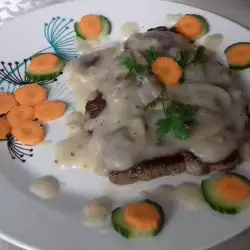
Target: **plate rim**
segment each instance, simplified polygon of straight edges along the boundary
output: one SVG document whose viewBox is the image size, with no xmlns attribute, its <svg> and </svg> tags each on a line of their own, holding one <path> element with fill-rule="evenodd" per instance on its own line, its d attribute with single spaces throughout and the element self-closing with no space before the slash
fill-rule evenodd
<svg viewBox="0 0 250 250">
<path fill-rule="evenodd" d="M 94 2 L 94 1 L 98 2 L 98 0 L 86 0 L 78 1 L 80 0 L 76 1 L 72 1 L 60 3 L 57 3 L 34 10 L 25 13 L 10 20 L 6 23 L 0 27 L 0 34 L 2 29 L 8 29 L 8 26 L 11 26 L 13 23 L 22 22 L 22 19 L 28 18 L 36 13 L 46 11 L 46 9 L 55 9 L 61 6 L 74 5 L 80 4 L 84 5 L 88 2 Z M 161 0 L 156 0 L 159 2 L 164 2 L 171 5 L 178 6 L 182 7 L 182 6 L 191 8 L 195 11 L 201 11 L 208 14 L 213 16 L 213 15 L 224 19 L 228 22 L 235 24 L 243 29 L 250 34 L 250 30 L 234 21 L 223 16 L 204 9 L 195 7 L 189 4 L 180 3 L 172 2 Z M 0 225 L 0 238 L 14 245 L 14 246 L 26 249 L 34 250 L 38 250 L 40 249 L 30 244 L 26 244 L 25 242 L 16 239 L 7 233 L 6 232 L 5 234 Z M 232 238 L 233 237 L 235 237 L 242 232 L 248 228 L 246 227 L 236 234 L 233 234 L 229 236 L 224 237 L 222 241 L 219 241 L 212 245 L 205 246 L 206 248 L 210 247 L 215 246 Z M 156 3 L 156 1 L 154 0 L 147 0 L 147 1 L 152 3 Z"/>
</svg>

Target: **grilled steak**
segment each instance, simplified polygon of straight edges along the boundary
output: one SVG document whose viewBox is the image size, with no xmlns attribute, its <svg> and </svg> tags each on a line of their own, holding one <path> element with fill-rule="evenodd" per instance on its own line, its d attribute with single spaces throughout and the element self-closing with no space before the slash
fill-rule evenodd
<svg viewBox="0 0 250 250">
<path fill-rule="evenodd" d="M 102 93 L 99 92 L 95 99 L 87 102 L 85 109 L 86 109 L 86 113 L 87 111 L 92 119 L 98 117 L 99 115 L 103 110 L 106 106 L 106 101 L 103 97 Z"/>
<path fill-rule="evenodd" d="M 127 170 L 119 172 L 120 171 L 113 171 L 109 173 L 109 177 L 110 181 L 116 184 L 120 185 L 124 185 L 131 184 L 140 180 L 144 181 L 148 181 L 163 176 L 170 175 L 174 175 L 182 173 L 186 171 L 185 161 L 185 157 L 181 154 L 177 154 L 173 156 L 168 156 L 158 157 L 153 159 L 145 160 L 137 164 L 131 168 Z"/>
<path fill-rule="evenodd" d="M 230 170 L 236 166 L 241 160 L 238 151 L 234 151 L 224 160 L 220 162 L 211 164 L 209 163 L 203 163 L 195 156 L 191 153 L 187 152 L 177 154 L 173 156 L 165 156 L 143 161 L 135 165 L 129 169 L 124 171 L 111 171 L 109 174 L 109 178 L 112 183 L 119 185 L 126 185 L 134 183 L 138 181 L 147 181 L 158 178 L 163 176 L 167 176 L 179 174 L 186 172 L 195 175 L 201 175 L 209 173 L 210 170 L 219 171 L 223 171 Z"/>
</svg>

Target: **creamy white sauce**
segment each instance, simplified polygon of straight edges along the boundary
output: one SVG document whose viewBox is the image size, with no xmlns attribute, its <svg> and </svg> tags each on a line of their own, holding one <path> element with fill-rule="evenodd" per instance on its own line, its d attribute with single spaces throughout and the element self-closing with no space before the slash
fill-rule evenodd
<svg viewBox="0 0 250 250">
<path fill-rule="evenodd" d="M 184 72 L 186 80 L 184 84 L 168 88 L 169 98 L 187 104 L 197 105 L 199 109 L 196 119 L 191 128 L 189 139 L 185 141 L 176 139 L 170 132 L 162 143 L 158 144 L 155 131 L 155 124 L 158 119 L 164 118 L 163 110 L 158 106 L 145 112 L 137 108 L 152 101 L 161 93 L 162 85 L 151 75 L 146 75 L 140 78 L 127 77 L 128 71 L 120 62 L 127 58 L 133 58 L 142 64 L 146 63 L 145 51 L 154 46 L 161 56 L 173 56 L 173 51 L 177 53 L 184 49 L 193 57 L 196 52 L 195 47 L 172 32 L 161 32 L 153 31 L 142 34 L 134 34 L 124 43 L 116 43 L 112 46 L 103 50 L 96 51 L 88 55 L 72 61 L 67 67 L 69 78 L 69 85 L 75 97 L 77 114 L 72 114 L 67 125 L 69 129 L 69 138 L 57 144 L 55 151 L 55 160 L 62 167 L 86 167 L 101 175 L 105 175 L 112 170 L 122 171 L 129 168 L 140 161 L 158 156 L 171 155 L 181 151 L 191 151 L 203 161 L 213 163 L 223 160 L 234 150 L 238 148 L 244 131 L 244 127 L 247 120 L 245 109 L 245 98 L 240 90 L 237 82 L 233 79 L 229 70 L 217 62 L 214 58 L 210 57 L 201 65 L 197 64 L 187 67 Z M 91 119 L 85 109 L 86 103 L 94 98 L 96 91 L 101 92 L 106 102 L 106 107 L 97 118 Z M 88 135 L 88 130 L 94 131 L 92 137 Z M 90 63 L 94 59 L 94 63 Z"/>
<path fill-rule="evenodd" d="M 200 187 L 196 184 L 192 183 L 185 183 L 176 187 L 176 191 L 175 192 L 177 201 L 179 201 L 181 205 L 182 205 L 186 208 L 192 210 L 199 210 L 205 206 L 205 202 L 203 197 L 201 191 Z"/>
<path fill-rule="evenodd" d="M 84 40 L 78 37 L 76 37 L 75 44 L 75 46 L 77 49 L 78 54 L 81 55 L 92 52 L 101 46 L 105 46 L 110 42 L 110 38 L 107 34 L 107 36 L 101 36 L 97 39 L 93 40 Z"/>
<path fill-rule="evenodd" d="M 111 201 L 103 198 L 102 199 L 98 199 L 91 202 L 85 206 L 84 205 L 83 212 L 83 223 L 85 226 L 92 227 L 101 227 L 108 226 L 110 223 L 111 214 L 112 210 L 112 205 Z"/>
<path fill-rule="evenodd" d="M 121 39 L 124 40 L 128 39 L 131 36 L 135 34 L 140 32 L 140 28 L 138 24 L 135 22 L 127 22 L 123 24 L 121 28 Z"/>
<path fill-rule="evenodd" d="M 55 177 L 51 176 L 45 176 L 35 180 L 29 187 L 29 191 L 39 197 L 43 199 L 47 199 L 52 198 L 58 195 L 60 188 L 60 184 L 58 180 Z"/>
<path fill-rule="evenodd" d="M 219 34 L 215 34 L 206 36 L 204 43 L 204 46 L 209 52 L 214 53 L 215 53 L 222 43 L 223 41 L 223 35 L 218 33 Z"/>
</svg>

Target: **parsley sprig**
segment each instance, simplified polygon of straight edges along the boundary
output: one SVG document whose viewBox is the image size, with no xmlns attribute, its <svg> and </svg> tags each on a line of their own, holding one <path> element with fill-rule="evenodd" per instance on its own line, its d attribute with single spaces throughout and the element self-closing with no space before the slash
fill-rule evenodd
<svg viewBox="0 0 250 250">
<path fill-rule="evenodd" d="M 154 47 L 150 47 L 150 49 L 146 52 L 147 54 L 147 58 L 149 65 L 152 65 L 155 60 L 156 62 L 156 60 L 159 56 Z"/>
<path fill-rule="evenodd" d="M 201 46 L 199 46 L 193 59 L 193 60 L 190 61 L 189 57 L 189 53 L 183 50 L 177 55 L 175 59 L 179 65 L 180 65 L 182 69 L 185 69 L 188 65 L 192 64 L 203 63 L 206 59 L 205 47 Z"/>
<path fill-rule="evenodd" d="M 153 109 L 158 103 L 163 101 L 164 95 L 163 97 L 163 93 L 162 93 L 152 101 L 150 102 L 146 105 L 141 106 L 137 105 L 136 104 L 136 108 L 143 110 L 141 111 L 146 111 L 150 109 Z"/>
<path fill-rule="evenodd" d="M 177 139 L 181 140 L 185 140 L 189 138 L 189 132 L 190 126 L 192 123 L 198 110 L 199 109 L 195 106 L 183 104 L 175 101 L 170 102 L 170 104 L 166 107 L 165 108 L 165 103 L 164 101 L 162 102 L 163 106 L 163 110 L 165 115 L 165 119 L 159 119 L 156 123 L 156 133 L 159 139 L 164 139 L 165 136 L 170 132 L 172 132 Z"/>
<path fill-rule="evenodd" d="M 128 70 L 130 75 L 140 75 L 147 72 L 147 71 L 152 64 L 158 57 L 157 53 L 154 47 L 151 47 L 150 49 L 146 51 L 146 60 L 147 58 L 148 65 L 142 65 L 137 63 L 136 59 L 132 58 L 127 58 L 121 61 L 121 65 L 126 67 Z"/>
<path fill-rule="evenodd" d="M 122 60 L 120 64 L 126 67 L 131 75 L 135 75 L 139 74 L 140 75 L 146 72 L 148 67 L 147 66 L 138 64 L 136 60 L 133 58 L 127 58 L 123 60 Z"/>
<path fill-rule="evenodd" d="M 159 139 L 164 139 L 171 131 L 176 138 L 181 140 L 185 140 L 189 138 L 189 133 L 190 127 L 195 118 L 198 111 L 198 107 L 181 103 L 176 101 L 170 101 L 166 91 L 163 91 L 160 95 L 141 109 L 144 111 L 146 111 L 151 108 L 155 107 L 157 103 L 161 102 L 162 106 L 165 116 L 163 119 L 159 119 L 156 123 L 156 134 Z"/>
</svg>

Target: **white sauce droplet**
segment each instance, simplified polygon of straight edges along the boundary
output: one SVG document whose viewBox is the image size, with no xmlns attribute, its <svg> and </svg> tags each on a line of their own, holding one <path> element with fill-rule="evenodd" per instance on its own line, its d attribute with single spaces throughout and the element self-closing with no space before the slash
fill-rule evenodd
<svg viewBox="0 0 250 250">
<path fill-rule="evenodd" d="M 44 176 L 44 177 L 37 179 L 29 186 L 29 191 L 39 197 L 45 199 L 56 197 L 59 192 L 60 188 L 60 186 L 59 182 L 55 177 L 51 176 Z"/>
<path fill-rule="evenodd" d="M 176 187 L 176 199 L 183 205 L 188 209 L 197 211 L 203 207 L 204 207 L 205 203 L 199 186 L 195 184 L 190 183 L 186 183 L 184 184 L 180 184 L 180 185 Z"/>
<path fill-rule="evenodd" d="M 77 37 L 75 41 L 75 45 L 77 49 L 78 54 L 80 55 L 84 54 L 88 52 L 91 52 L 93 49 L 91 45 L 85 40 L 81 39 Z"/>
<path fill-rule="evenodd" d="M 107 226 L 109 223 L 110 225 L 110 220 L 112 209 L 112 205 L 110 200 L 103 198 L 102 198 L 87 204 L 89 205 L 84 206 L 83 213 L 83 224 L 88 227 L 100 227 Z"/>
<path fill-rule="evenodd" d="M 140 30 L 139 25 L 135 22 L 127 22 L 123 24 L 121 28 L 121 38 L 125 40 L 129 38 L 131 36 L 135 34 L 140 32 Z"/>
<path fill-rule="evenodd" d="M 222 43 L 223 41 L 223 35 L 218 33 L 218 34 L 209 35 L 205 38 L 204 45 L 204 46 L 209 52 L 214 53 L 215 53 Z"/>
<path fill-rule="evenodd" d="M 184 16 L 181 14 L 167 14 L 166 19 L 167 17 L 167 26 L 173 26 Z"/>
</svg>

